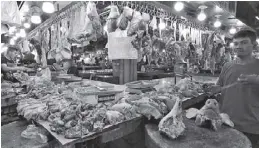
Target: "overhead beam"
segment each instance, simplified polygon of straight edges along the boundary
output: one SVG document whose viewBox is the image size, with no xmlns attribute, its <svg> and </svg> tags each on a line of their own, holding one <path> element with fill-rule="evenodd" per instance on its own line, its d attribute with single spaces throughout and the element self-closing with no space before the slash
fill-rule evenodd
<svg viewBox="0 0 259 148">
<path fill-rule="evenodd" d="M 67 13 L 71 13 L 70 12 L 75 10 L 76 9 L 80 6 L 81 2 L 72 2 L 65 7 L 52 16 L 48 19 L 42 23 L 34 29 L 33 30 L 29 32 L 28 37 L 29 38 L 35 34 L 40 30 L 44 30 L 42 29 L 49 27 L 53 24 L 59 21 L 65 17 L 66 17 Z"/>
</svg>

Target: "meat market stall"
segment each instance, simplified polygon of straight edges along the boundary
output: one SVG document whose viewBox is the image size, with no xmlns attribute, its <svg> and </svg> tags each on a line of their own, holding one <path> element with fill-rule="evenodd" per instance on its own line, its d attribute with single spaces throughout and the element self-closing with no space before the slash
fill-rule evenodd
<svg viewBox="0 0 259 148">
<path fill-rule="evenodd" d="M 23 116 L 28 120 L 33 120 L 35 121 L 49 131 L 60 144 L 64 146 L 72 146 L 76 143 L 80 143 L 91 140 L 97 139 L 101 143 L 106 143 L 123 137 L 131 133 L 140 126 L 143 126 L 143 115 L 149 117 L 160 119 L 167 109 L 166 105 L 159 100 L 155 99 L 157 95 L 161 95 L 162 99 L 168 95 L 162 95 L 171 90 L 169 86 L 174 85 L 174 79 L 164 79 L 153 81 L 140 81 L 137 83 L 130 83 L 126 85 L 115 85 L 97 81 L 89 80 L 84 80 L 81 82 L 74 82 L 67 85 L 61 84 L 56 85 L 52 82 L 38 78 L 32 78 L 30 84 L 31 84 L 29 94 L 19 95 L 17 110 L 19 114 Z M 153 92 L 153 91 L 138 95 L 133 92 L 127 93 L 126 89 L 128 87 L 136 89 L 148 87 L 155 87 L 155 89 L 161 91 L 160 93 Z M 197 101 L 196 99 L 187 99 L 183 99 L 183 107 L 187 108 Z M 64 112 L 71 112 L 72 116 L 73 108 L 74 108 L 75 113 L 72 118 L 77 120 L 66 121 L 67 120 L 69 115 Z M 156 113 L 149 113 L 148 109 L 156 109 Z M 66 133 L 64 130 L 64 126 L 68 128 Z M 200 97 L 201 101 L 205 99 L 205 97 Z M 197 84 L 195 89 L 199 89 Z M 160 105 L 156 103 L 157 101 L 161 103 Z M 188 95 L 188 92 L 185 96 L 192 97 Z M 189 80 L 189 84 L 193 85 Z M 74 124 L 78 124 L 78 126 L 74 126 Z M 65 121 L 67 122 L 65 123 L 60 123 Z M 150 100 L 152 95 L 153 99 Z M 145 97 L 151 97 L 149 99 Z M 172 100 L 173 103 L 176 100 Z"/>
<path fill-rule="evenodd" d="M 192 142 L 198 146 L 202 144 L 217 146 L 219 142 L 233 146 L 241 143 L 249 147 L 250 143 L 242 134 L 233 129 L 232 122 L 226 114 L 220 114 L 215 106 L 211 110 L 217 112 L 211 116 L 211 126 L 215 129 L 214 121 L 230 121 L 216 132 L 195 125 L 193 120 L 188 117 L 201 118 L 197 110 L 211 101 L 216 101 L 216 96 L 209 96 L 206 91 L 209 87 L 216 83 L 216 79 L 207 79 L 203 77 L 193 76 L 192 73 L 197 73 L 194 64 L 201 58 L 209 59 L 214 39 L 221 35 L 221 31 L 216 31 L 205 25 L 192 20 L 180 17 L 168 10 L 163 3 L 151 2 L 99 2 L 83 2 L 72 2 L 60 8 L 62 3 L 55 2 L 58 11 L 31 30 L 27 37 L 22 39 L 20 43 L 23 48 L 29 48 L 29 41 L 31 48 L 38 50 L 41 70 L 36 76 L 30 76 L 21 72 L 18 76 L 19 80 L 19 87 L 9 83 L 4 95 L 15 98 L 17 112 L 20 117 L 27 120 L 26 124 L 27 128 L 18 126 L 21 136 L 44 145 L 49 142 L 49 146 L 53 143 L 54 147 L 103 147 L 107 146 L 111 148 L 128 147 L 143 148 L 146 142 L 146 147 L 167 147 L 171 144 L 185 147 Z M 105 45 L 101 50 L 108 53 L 103 57 L 103 65 L 94 66 L 94 56 L 88 49 L 95 45 Z M 78 70 L 78 74 L 67 72 L 71 69 L 60 69 L 58 64 L 63 62 L 63 68 L 66 64 Z M 39 13 L 39 4 L 34 2 L 33 10 Z M 226 143 L 226 136 L 236 136 Z M 203 50 L 204 54 L 197 54 L 196 50 Z M 9 124 L 6 128 L 11 128 L 18 124 Z M 55 64 L 48 64 L 50 60 L 56 60 Z M 179 137 L 185 130 L 185 137 Z M 173 138 L 169 140 L 163 134 Z M 82 54 L 82 59 L 76 58 Z M 68 59 L 72 63 L 65 63 Z M 110 64 L 112 69 L 106 67 Z M 190 111 L 192 107 L 198 108 Z M 187 115 L 188 111 L 193 114 Z M 47 134 L 51 135 L 49 140 Z M 207 114 L 202 116 L 207 118 Z M 37 14 L 33 11 L 32 15 Z M 153 122 L 160 124 L 151 124 Z"/>
</svg>

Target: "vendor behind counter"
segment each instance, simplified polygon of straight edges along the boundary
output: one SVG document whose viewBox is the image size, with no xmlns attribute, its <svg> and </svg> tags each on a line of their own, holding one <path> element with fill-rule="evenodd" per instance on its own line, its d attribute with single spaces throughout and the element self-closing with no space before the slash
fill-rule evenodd
<svg viewBox="0 0 259 148">
<path fill-rule="evenodd" d="M 72 59 L 63 59 L 62 61 L 58 62 L 57 63 L 55 59 L 48 59 L 47 63 L 49 64 L 47 65 L 51 65 L 51 70 L 54 71 L 64 72 L 68 74 L 72 74 L 76 76 L 80 75 L 79 74 L 79 72 L 75 63 Z"/>
<path fill-rule="evenodd" d="M 21 63 L 26 64 L 31 64 L 36 63 L 35 56 L 35 55 L 30 52 L 26 52 L 28 53 L 24 53 L 24 56 L 22 60 L 21 59 Z"/>
<path fill-rule="evenodd" d="M 77 76 L 79 75 L 79 72 L 75 63 L 74 60 L 70 59 L 66 59 L 62 60 L 63 62 L 63 69 L 67 70 L 67 74 L 73 74 Z"/>
<path fill-rule="evenodd" d="M 3 77 L 4 80 L 12 81 L 13 82 L 17 82 L 17 80 L 13 77 L 13 73 L 19 71 L 34 71 L 30 68 L 27 68 L 23 66 L 17 66 L 16 60 L 19 49 L 18 47 L 14 46 L 9 46 L 6 52 L 1 53 L 1 73 Z"/>
</svg>

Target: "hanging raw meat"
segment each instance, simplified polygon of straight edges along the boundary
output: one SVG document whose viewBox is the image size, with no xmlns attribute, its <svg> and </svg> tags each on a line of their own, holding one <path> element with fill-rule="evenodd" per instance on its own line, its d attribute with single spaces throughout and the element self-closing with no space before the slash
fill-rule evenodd
<svg viewBox="0 0 259 148">
<path fill-rule="evenodd" d="M 150 20 L 150 15 L 146 13 L 143 13 L 142 16 L 143 19 L 147 24 Z"/>
<path fill-rule="evenodd" d="M 19 12 L 19 9 L 16 2 L 14 1 L 1 1 L 1 24 L 16 25 L 21 25 L 21 20 Z"/>
<path fill-rule="evenodd" d="M 173 24 L 174 32 L 174 41 L 176 41 L 176 34 L 177 30 L 176 25 L 177 27 L 176 22 L 175 20 Z"/>
<path fill-rule="evenodd" d="M 117 20 L 117 27 L 121 29 L 121 30 L 125 30 L 128 26 L 129 20 L 133 19 L 132 18 L 133 11 L 132 9 L 128 7 L 124 7 L 123 12 Z"/>
<path fill-rule="evenodd" d="M 150 15 L 146 13 L 142 13 L 142 17 L 145 24 L 145 30 L 148 30 L 148 25 L 150 22 Z"/>
<path fill-rule="evenodd" d="M 83 45 L 84 46 L 88 45 L 90 40 L 92 40 L 96 41 L 97 39 L 95 31 L 94 32 L 92 21 L 88 18 L 86 5 L 82 5 L 79 9 L 75 10 L 72 14 L 70 22 L 71 22 L 69 31 L 68 36 L 68 40 L 70 43 L 74 43 L 79 44 L 79 46 Z"/>
<path fill-rule="evenodd" d="M 103 32 L 103 28 L 101 24 L 99 16 L 97 12 L 96 5 L 94 2 L 90 1 L 89 1 L 87 5 L 87 12 L 86 10 L 87 15 L 90 20 L 92 24 L 93 30 L 96 35 L 97 38 L 100 38 L 102 36 Z M 96 40 L 94 39 L 93 41 L 96 41 L 97 39 Z"/>
<path fill-rule="evenodd" d="M 47 53 L 49 50 L 49 33 L 47 29 L 45 30 L 44 31 L 42 37 L 42 47 Z"/>
<path fill-rule="evenodd" d="M 173 36 L 174 31 L 171 27 L 167 26 L 166 28 L 161 31 L 161 37 L 166 44 L 168 41 L 170 41 L 170 39 L 174 37 Z"/>
<path fill-rule="evenodd" d="M 183 43 L 179 42 L 175 42 L 174 44 L 173 42 L 175 55 L 176 61 L 177 63 L 181 63 L 186 62 L 184 60 L 186 56 L 185 52 L 186 51 L 184 50 L 189 51 L 185 49 L 187 48 L 185 48 Z"/>
<path fill-rule="evenodd" d="M 133 17 L 130 23 L 129 30 L 128 28 L 127 35 L 130 36 L 131 36 L 137 32 L 144 23 L 142 22 L 144 22 L 142 18 L 141 13 L 137 11 L 134 11 L 133 13 Z M 144 29 L 145 31 L 145 28 Z"/>
<path fill-rule="evenodd" d="M 29 45 L 29 41 L 26 39 L 25 41 L 24 39 L 22 46 L 23 44 L 23 48 L 20 49 L 22 49 L 22 53 L 25 53 L 30 51 Z"/>
<path fill-rule="evenodd" d="M 153 30 L 157 29 L 157 21 L 155 16 L 154 15 L 149 25 L 152 29 L 153 27 Z"/>
<path fill-rule="evenodd" d="M 113 5 L 111 6 L 110 7 L 110 13 L 107 19 L 107 29 L 108 33 L 113 32 L 117 29 L 117 18 L 118 18 L 120 14 L 117 6 Z"/>
<path fill-rule="evenodd" d="M 69 18 L 70 26 L 68 32 L 67 38 L 68 42 L 72 43 L 72 36 L 74 28 L 74 25 L 73 25 L 75 22 L 75 12 L 71 12 Z"/>
<path fill-rule="evenodd" d="M 63 19 L 61 22 L 61 29 L 60 27 L 61 35 L 61 40 L 62 48 L 70 49 L 71 47 L 71 46 L 68 42 L 67 38 L 68 34 L 68 20 L 67 19 Z"/>
<path fill-rule="evenodd" d="M 80 14 L 80 18 L 79 23 L 80 21 L 79 27 L 80 25 L 78 32 L 76 36 L 76 39 L 79 40 L 80 43 L 83 44 L 87 45 L 87 42 L 90 40 L 96 41 L 97 39 L 97 37 L 93 27 L 93 24 L 89 17 L 90 15 L 88 17 L 87 11 L 91 11 L 86 9 L 91 9 L 89 8 L 88 8 L 89 2 L 86 7 L 85 4 L 82 8 L 81 6 Z"/>
<path fill-rule="evenodd" d="M 68 41 L 71 43 L 78 43 L 78 44 L 80 43 L 79 40 L 76 39 L 76 35 L 79 31 L 81 27 L 82 29 L 82 26 L 84 26 L 83 22 L 81 25 L 80 22 L 81 21 L 84 19 L 83 16 L 80 15 L 81 9 L 76 9 L 75 11 L 71 13 L 70 22 L 71 22 L 69 31 L 68 36 Z M 85 6 L 81 6 L 84 7 L 85 9 Z"/>
</svg>

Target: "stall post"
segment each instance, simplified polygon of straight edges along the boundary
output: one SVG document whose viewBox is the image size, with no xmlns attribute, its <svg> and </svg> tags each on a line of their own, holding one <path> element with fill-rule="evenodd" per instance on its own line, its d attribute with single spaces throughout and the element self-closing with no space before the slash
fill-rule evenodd
<svg viewBox="0 0 259 148">
<path fill-rule="evenodd" d="M 113 61 L 113 76 L 115 77 L 119 77 L 119 84 L 123 84 L 137 80 L 137 67 L 138 51 L 133 47 L 132 42 L 135 38 L 135 36 L 127 36 L 127 31 L 125 30 L 120 30 L 118 29 L 114 32 L 108 33 L 108 58 Z"/>
<path fill-rule="evenodd" d="M 113 76 L 115 77 L 119 77 L 119 84 L 124 84 L 128 82 L 136 81 L 137 79 L 137 59 L 119 59 L 117 60 L 113 60 Z"/>
</svg>

